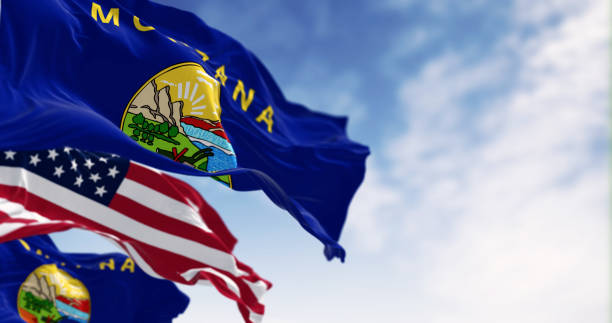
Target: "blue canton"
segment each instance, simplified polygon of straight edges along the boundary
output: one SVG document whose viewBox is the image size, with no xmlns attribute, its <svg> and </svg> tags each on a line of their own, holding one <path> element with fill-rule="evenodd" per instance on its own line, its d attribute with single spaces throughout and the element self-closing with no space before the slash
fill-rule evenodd
<svg viewBox="0 0 612 323">
<path fill-rule="evenodd" d="M 46 179 L 102 204 L 108 205 L 113 197 L 126 174 L 129 167 L 129 160 L 125 159 L 113 154 L 93 153 L 83 151 L 69 147 L 65 148 L 35 151 L 16 151 L 8 150 L 0 153 L 0 166 L 21 167 Z"/>
</svg>

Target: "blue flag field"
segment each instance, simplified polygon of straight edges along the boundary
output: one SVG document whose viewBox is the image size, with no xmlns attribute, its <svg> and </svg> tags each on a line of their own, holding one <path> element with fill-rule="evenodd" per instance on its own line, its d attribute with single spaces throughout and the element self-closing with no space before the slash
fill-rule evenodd
<svg viewBox="0 0 612 323">
<path fill-rule="evenodd" d="M 186 309 L 189 299 L 171 282 L 150 277 L 135 265 L 132 259 L 118 253 L 106 254 L 81 254 L 63 253 L 59 251 L 48 236 L 42 235 L 0 244 L 0 318 L 3 323 L 34 323 L 77 322 L 82 323 L 135 322 L 168 323 Z"/>
<path fill-rule="evenodd" d="M 302 227 L 322 242 L 328 259 L 345 257 L 345 251 L 338 243 L 350 201 L 363 179 L 368 148 L 349 139 L 346 133 L 347 119 L 313 111 L 287 100 L 263 64 L 237 41 L 207 25 L 194 14 L 144 0 L 5 0 L 0 3 L 0 129 L 0 151 L 21 151 L 71 147 L 93 152 L 111 153 L 166 171 L 210 177 L 237 191 L 263 190 L 272 201 L 295 217 Z"/>
</svg>

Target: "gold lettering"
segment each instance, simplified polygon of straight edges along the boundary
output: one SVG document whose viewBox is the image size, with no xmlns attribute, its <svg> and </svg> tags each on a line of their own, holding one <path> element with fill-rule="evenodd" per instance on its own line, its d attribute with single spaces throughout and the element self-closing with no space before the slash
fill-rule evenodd
<svg viewBox="0 0 612 323">
<path fill-rule="evenodd" d="M 206 61 L 210 59 L 209 58 L 207 54 L 197 49 L 194 50 L 201 56 L 203 61 L 206 62 Z"/>
<path fill-rule="evenodd" d="M 94 2 L 92 2 L 91 15 L 94 20 L 98 21 L 98 17 L 100 17 L 100 20 L 104 23 L 109 23 L 112 17 L 115 26 L 119 26 L 119 8 L 111 8 L 108 14 L 108 15 L 105 16 L 102 9 L 100 5 Z"/>
<path fill-rule="evenodd" d="M 136 29 L 142 32 L 151 31 L 151 30 L 155 30 L 155 28 L 151 26 L 143 26 L 140 21 L 140 18 L 136 16 L 133 17 L 133 22 Z"/>
<path fill-rule="evenodd" d="M 272 133 L 273 119 L 272 119 L 274 112 L 271 106 L 268 106 L 268 107 L 264 109 L 256 119 L 257 122 L 265 122 L 267 125 L 267 129 L 269 133 Z"/>
<path fill-rule="evenodd" d="M 19 239 L 19 241 L 22 245 L 27 251 L 30 251 L 31 249 L 28 243 L 21 239 Z"/>
<path fill-rule="evenodd" d="M 127 269 L 132 273 L 134 273 L 134 263 L 132 259 L 127 257 L 120 269 L 121 272 L 125 271 Z"/>
<path fill-rule="evenodd" d="M 251 89 L 249 89 L 248 97 L 247 98 L 245 92 L 244 83 L 240 80 L 238 80 L 238 82 L 235 88 L 232 96 L 234 101 L 236 101 L 239 93 L 241 96 L 241 106 L 243 111 L 247 111 L 248 108 L 252 102 L 255 91 Z"/>
<path fill-rule="evenodd" d="M 216 70 L 215 78 L 219 79 L 220 80 L 222 85 L 225 86 L 225 85 L 227 78 L 227 77 L 225 73 L 225 66 L 223 65 Z"/>
<path fill-rule="evenodd" d="M 100 262 L 99 265 L 99 269 L 104 271 L 107 266 L 111 271 L 115 269 L 115 263 L 113 258 L 111 258 L 107 261 L 109 262 Z"/>
<path fill-rule="evenodd" d="M 176 43 L 178 42 L 174 39 L 170 37 L 167 37 L 169 40 L 175 43 Z"/>
</svg>

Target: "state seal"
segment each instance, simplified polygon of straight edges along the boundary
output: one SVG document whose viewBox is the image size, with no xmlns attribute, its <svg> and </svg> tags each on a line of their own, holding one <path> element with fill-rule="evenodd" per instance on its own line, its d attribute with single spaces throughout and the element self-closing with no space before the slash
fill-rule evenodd
<svg viewBox="0 0 612 323">
<path fill-rule="evenodd" d="M 145 148 L 160 154 L 176 161 L 206 172 L 216 172 L 236 167 L 237 163 L 233 148 L 221 124 L 220 83 L 210 75 L 197 63 L 189 62 L 175 65 L 165 69 L 147 81 L 133 97 L 125 109 L 120 128 L 125 133 Z M 231 187 L 231 177 L 226 175 L 213 177 Z"/>
</svg>

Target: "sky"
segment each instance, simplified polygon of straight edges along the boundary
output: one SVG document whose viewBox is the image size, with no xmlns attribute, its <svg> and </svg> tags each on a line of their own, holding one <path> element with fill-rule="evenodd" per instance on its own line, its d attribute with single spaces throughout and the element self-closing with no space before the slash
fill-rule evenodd
<svg viewBox="0 0 612 323">
<path fill-rule="evenodd" d="M 261 192 L 233 192 L 211 181 L 184 177 L 218 210 L 237 239 L 236 256 L 275 284 L 265 297 L 265 323 L 298 322 L 504 322 L 541 323 L 608 322 L 610 304 L 609 177 L 609 70 L 610 9 L 608 1 L 582 0 L 527 1 L 443 0 L 320 1 L 242 0 L 226 1 L 176 0 L 163 2 L 195 13 L 211 26 L 239 40 L 266 64 L 288 99 L 320 112 L 349 116 L 348 136 L 370 147 L 366 177 L 352 203 L 340 242 L 347 251 L 346 263 L 325 261 L 320 243 L 300 228 L 290 215 L 274 206 Z M 242 322 L 234 303 L 207 286 L 180 286 L 191 298 L 190 308 L 174 322 Z M 52 236 L 63 251 L 118 251 L 113 244 L 86 232 L 73 230 Z"/>
</svg>

